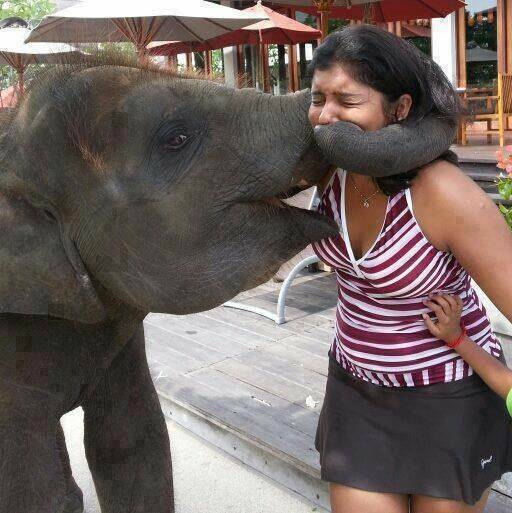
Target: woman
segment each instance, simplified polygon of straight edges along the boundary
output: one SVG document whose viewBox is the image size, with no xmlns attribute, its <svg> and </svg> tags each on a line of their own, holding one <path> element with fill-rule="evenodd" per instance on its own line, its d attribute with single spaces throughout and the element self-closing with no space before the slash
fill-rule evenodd
<svg viewBox="0 0 512 513">
<path fill-rule="evenodd" d="M 374 179 L 357 174 L 357 169 L 336 170 L 323 194 L 320 211 L 336 220 L 341 228 L 338 236 L 313 245 L 318 256 L 336 271 L 339 292 L 335 336 L 331 351 L 325 399 L 318 427 L 316 444 L 320 454 L 322 478 L 330 483 L 332 513 L 407 513 L 450 513 L 483 512 L 491 484 L 512 467 L 512 434 L 504 402 L 490 390 L 456 352 L 431 334 L 421 314 L 434 312 L 429 296 L 433 292 L 459 295 L 463 302 L 462 316 L 469 337 L 495 357 L 503 358 L 500 344 L 492 332 L 485 311 L 469 282 L 472 276 L 503 313 L 512 321 L 512 278 L 495 277 L 495 270 L 508 267 L 512 253 L 512 236 L 494 203 L 446 156 L 424 167 L 396 177 Z M 455 92 L 438 67 L 406 41 L 371 26 L 349 27 L 328 37 L 315 53 L 312 63 L 313 76 L 310 121 L 320 135 L 319 142 L 326 154 L 332 154 L 333 147 L 326 147 L 326 132 L 335 131 L 337 121 L 350 121 L 365 131 L 375 131 L 389 124 L 413 122 L 432 114 L 456 120 L 459 108 Z"/>
</svg>

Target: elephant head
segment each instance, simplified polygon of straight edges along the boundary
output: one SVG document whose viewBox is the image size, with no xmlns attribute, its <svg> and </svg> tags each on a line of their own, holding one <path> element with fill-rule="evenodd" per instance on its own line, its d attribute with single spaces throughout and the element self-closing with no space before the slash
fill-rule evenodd
<svg viewBox="0 0 512 513">
<path fill-rule="evenodd" d="M 285 261 L 312 242 L 333 235 L 337 228 L 325 216 L 285 205 L 281 200 L 291 191 L 312 185 L 322 178 L 330 167 L 318 150 L 307 118 L 309 92 L 274 97 L 251 90 L 235 90 L 207 80 L 182 76 L 150 68 L 142 69 L 112 64 L 86 67 L 61 67 L 38 79 L 3 126 L 0 141 L 0 312 L 57 316 L 89 323 L 101 321 L 119 303 L 141 310 L 182 314 L 213 308 L 237 294 L 267 280 Z M 427 134 L 413 153 L 405 146 L 388 156 L 388 174 L 406 171 L 400 154 L 415 154 L 417 161 L 405 163 L 412 167 L 427 162 L 448 148 L 453 133 L 442 120 L 430 120 Z M 350 128 L 336 143 L 339 148 L 347 147 L 347 162 L 366 148 L 357 148 L 359 135 Z M 374 163 L 365 155 L 365 174 L 382 174 L 382 160 Z M 397 129 L 392 134 L 397 146 L 409 136 Z M 389 139 L 390 133 L 384 130 L 380 136 Z"/>
</svg>

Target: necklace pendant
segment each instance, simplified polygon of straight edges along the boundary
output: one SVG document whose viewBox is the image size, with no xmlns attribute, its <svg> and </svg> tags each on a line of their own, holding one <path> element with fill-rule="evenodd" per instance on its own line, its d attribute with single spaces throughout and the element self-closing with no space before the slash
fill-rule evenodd
<svg viewBox="0 0 512 513">
<path fill-rule="evenodd" d="M 368 201 L 364 201 L 363 204 L 365 208 L 369 208 L 370 205 Z"/>
</svg>

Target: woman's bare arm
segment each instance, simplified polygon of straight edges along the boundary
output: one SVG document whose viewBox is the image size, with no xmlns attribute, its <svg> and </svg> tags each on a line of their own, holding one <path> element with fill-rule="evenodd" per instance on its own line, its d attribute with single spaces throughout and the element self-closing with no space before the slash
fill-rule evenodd
<svg viewBox="0 0 512 513">
<path fill-rule="evenodd" d="M 458 168 L 444 161 L 439 161 L 420 173 L 415 181 L 422 197 L 429 205 L 429 218 L 424 220 L 431 232 L 436 234 L 436 239 L 440 241 L 440 245 L 447 248 L 467 271 L 506 318 L 512 321 L 512 273 L 510 269 L 512 262 L 512 234 L 497 207 L 487 195 L 468 177 Z"/>
</svg>

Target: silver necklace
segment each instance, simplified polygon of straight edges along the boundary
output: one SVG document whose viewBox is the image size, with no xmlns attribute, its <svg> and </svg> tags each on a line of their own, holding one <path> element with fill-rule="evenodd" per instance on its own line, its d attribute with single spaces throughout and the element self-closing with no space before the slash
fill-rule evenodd
<svg viewBox="0 0 512 513">
<path fill-rule="evenodd" d="M 355 189 L 359 194 L 361 197 L 362 203 L 365 208 L 369 208 L 370 205 L 369 200 L 371 199 L 380 192 L 378 188 L 374 193 L 373 193 L 369 196 L 365 197 L 361 192 L 355 183 L 355 182 L 351 174 L 350 173 L 350 178 Z"/>
</svg>

